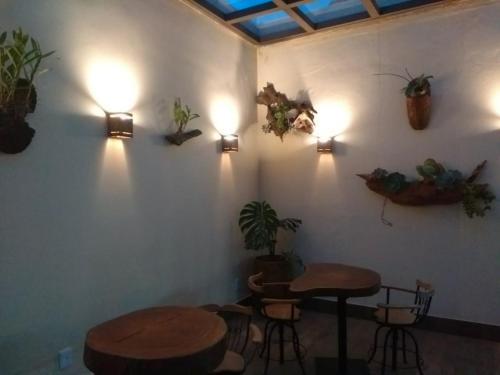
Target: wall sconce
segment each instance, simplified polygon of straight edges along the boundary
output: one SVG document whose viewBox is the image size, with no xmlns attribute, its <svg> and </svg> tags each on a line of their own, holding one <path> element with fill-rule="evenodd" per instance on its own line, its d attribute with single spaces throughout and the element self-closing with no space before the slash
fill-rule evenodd
<svg viewBox="0 0 500 375">
<path fill-rule="evenodd" d="M 108 137 L 115 138 L 133 138 L 133 116 L 131 113 L 121 112 L 110 113 L 106 112 L 106 119 L 108 131 L 107 130 Z"/>
<path fill-rule="evenodd" d="M 317 144 L 317 152 L 320 153 L 333 153 L 333 137 L 318 137 Z"/>
<path fill-rule="evenodd" d="M 239 142 L 238 135 L 223 135 L 222 138 L 222 152 L 238 152 L 239 150 Z"/>
</svg>

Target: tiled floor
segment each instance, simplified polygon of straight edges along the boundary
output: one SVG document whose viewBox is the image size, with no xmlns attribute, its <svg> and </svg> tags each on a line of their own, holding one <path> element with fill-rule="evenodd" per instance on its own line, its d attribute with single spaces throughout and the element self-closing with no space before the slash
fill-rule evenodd
<svg viewBox="0 0 500 375">
<path fill-rule="evenodd" d="M 419 343 L 425 363 L 423 372 L 427 375 L 500 375 L 500 343 L 444 334 L 421 330 L 413 330 Z M 336 316 L 308 311 L 305 311 L 301 321 L 296 325 L 301 337 L 301 343 L 306 349 L 306 367 L 307 375 L 315 375 L 314 368 L 314 358 L 318 356 L 336 356 L 337 347 L 336 326 Z M 368 358 L 368 353 L 376 326 L 373 322 L 362 320 L 348 319 L 349 356 L 355 358 Z M 287 361 L 284 365 L 271 361 L 268 375 L 301 375 L 300 368 L 295 361 Z M 263 375 L 264 361 L 257 356 L 252 362 L 244 374 L 250 375 Z M 418 374 L 417 370 L 399 370 L 396 374 L 409 375 Z M 380 374 L 380 367 L 375 364 L 370 366 L 372 375 Z M 291 355 L 291 348 L 287 348 L 287 354 Z M 388 369 L 385 374 L 395 374 Z M 259 326 L 263 322 L 258 321 Z M 273 357 L 277 357 L 276 351 Z"/>
</svg>

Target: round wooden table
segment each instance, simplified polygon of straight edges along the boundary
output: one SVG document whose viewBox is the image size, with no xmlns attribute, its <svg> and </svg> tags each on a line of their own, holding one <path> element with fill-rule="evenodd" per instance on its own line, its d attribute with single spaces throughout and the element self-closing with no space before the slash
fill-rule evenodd
<svg viewBox="0 0 500 375">
<path fill-rule="evenodd" d="M 84 361 L 87 368 L 97 375 L 166 375 L 200 375 L 207 374 L 217 367 L 223 360 L 225 352 L 225 338 L 227 331 L 227 326 L 221 318 L 212 313 L 197 308 L 168 306 L 151 308 L 134 312 L 109 321 L 92 328 L 87 334 L 84 353 Z"/>
<path fill-rule="evenodd" d="M 325 263 L 306 265 L 305 273 L 293 281 L 290 286 L 290 292 L 303 297 L 337 297 L 338 335 L 338 360 L 331 358 L 318 358 L 316 362 L 317 374 L 337 374 L 341 375 L 352 374 L 369 374 L 366 363 L 361 360 L 348 360 L 347 353 L 346 307 L 348 298 L 370 296 L 375 294 L 379 291 L 381 284 L 380 274 L 367 269 L 339 264 Z"/>
</svg>

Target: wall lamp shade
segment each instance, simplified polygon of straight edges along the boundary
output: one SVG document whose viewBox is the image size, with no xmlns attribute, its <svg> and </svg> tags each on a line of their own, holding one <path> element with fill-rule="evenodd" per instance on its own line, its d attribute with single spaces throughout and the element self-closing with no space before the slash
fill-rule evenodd
<svg viewBox="0 0 500 375">
<path fill-rule="evenodd" d="M 222 151 L 225 152 L 238 152 L 239 150 L 239 140 L 238 135 L 223 135 L 222 138 Z"/>
<path fill-rule="evenodd" d="M 133 116 L 131 113 L 121 112 L 115 112 L 113 113 L 106 113 L 107 131 L 108 137 L 115 138 L 133 138 Z"/>
<path fill-rule="evenodd" d="M 317 139 L 317 152 L 320 153 L 333 153 L 333 137 L 329 137 L 325 138 L 321 137 Z"/>
</svg>

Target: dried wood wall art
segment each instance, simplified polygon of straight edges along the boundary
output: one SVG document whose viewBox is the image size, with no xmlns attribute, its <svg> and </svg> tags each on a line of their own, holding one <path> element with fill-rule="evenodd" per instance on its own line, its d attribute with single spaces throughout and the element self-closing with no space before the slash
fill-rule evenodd
<svg viewBox="0 0 500 375">
<path fill-rule="evenodd" d="M 370 174 L 357 174 L 364 179 L 368 188 L 373 191 L 400 205 L 413 206 L 446 205 L 462 202 L 465 212 L 469 217 L 484 216 L 485 212 L 491 209 L 490 204 L 495 198 L 494 194 L 490 191 L 488 184 L 479 184 L 475 182 L 486 165 L 486 160 L 478 165 L 469 177 L 463 177 L 459 171 L 453 170 L 447 170 L 433 159 L 427 159 L 423 165 L 417 167 L 421 180 L 407 181 L 405 176 L 397 172 L 389 173 L 383 169 L 377 169 Z"/>
<path fill-rule="evenodd" d="M 276 91 L 273 84 L 269 83 L 257 96 L 257 103 L 263 105 L 267 106 L 267 117 L 266 115 L 267 124 L 263 126 L 263 130 L 266 134 L 272 132 L 283 140 L 283 136 L 290 131 L 295 130 L 303 132 L 308 134 L 312 134 L 314 130 L 314 114 L 317 113 L 309 101 L 298 102 L 298 101 L 289 100 L 285 94 Z"/>
</svg>

